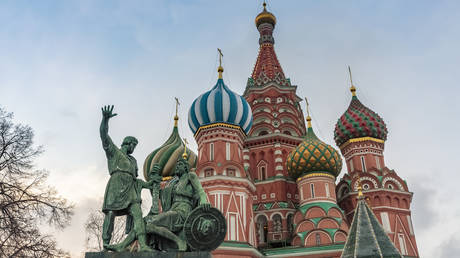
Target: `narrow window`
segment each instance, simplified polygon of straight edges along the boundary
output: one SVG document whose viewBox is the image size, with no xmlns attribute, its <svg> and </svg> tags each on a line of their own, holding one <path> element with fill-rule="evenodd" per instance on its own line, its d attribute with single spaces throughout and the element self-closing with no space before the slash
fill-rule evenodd
<svg viewBox="0 0 460 258">
<path fill-rule="evenodd" d="M 381 216 L 383 227 L 386 232 L 391 232 L 391 230 L 388 214 L 387 212 L 381 212 Z"/>
<path fill-rule="evenodd" d="M 330 195 L 329 186 L 327 182 L 325 185 L 326 195 L 326 197 L 330 197 Z"/>
<path fill-rule="evenodd" d="M 350 166 L 350 172 L 353 172 L 354 170 L 353 160 L 352 158 L 349 162 Z"/>
<path fill-rule="evenodd" d="M 214 143 L 210 143 L 210 161 L 213 161 L 214 159 Z"/>
<path fill-rule="evenodd" d="M 230 152 L 230 144 L 228 141 L 226 144 L 226 160 L 230 160 L 231 153 Z"/>
<path fill-rule="evenodd" d="M 377 169 L 381 169 L 379 157 L 377 156 L 375 156 L 376 164 Z"/>
<path fill-rule="evenodd" d="M 260 180 L 265 180 L 266 178 L 266 173 L 265 166 L 261 166 L 263 167 L 260 167 Z"/>
<path fill-rule="evenodd" d="M 311 192 L 311 198 L 315 198 L 314 184 L 310 184 Z"/>
<path fill-rule="evenodd" d="M 366 172 L 366 166 L 364 156 L 361 156 L 362 170 L 364 172 Z"/>
<path fill-rule="evenodd" d="M 398 234 L 399 243 L 400 249 L 402 255 L 407 255 L 407 251 L 405 243 L 405 239 L 403 234 Z"/>
<path fill-rule="evenodd" d="M 318 234 L 317 232 L 315 236 L 316 240 L 316 244 L 318 247 L 321 243 L 321 240 L 319 232 Z"/>
</svg>

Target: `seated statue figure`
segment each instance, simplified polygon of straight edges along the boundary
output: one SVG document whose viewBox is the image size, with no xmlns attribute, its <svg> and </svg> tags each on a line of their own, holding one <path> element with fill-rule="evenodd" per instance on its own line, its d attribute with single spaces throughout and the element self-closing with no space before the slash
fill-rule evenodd
<svg viewBox="0 0 460 258">
<path fill-rule="evenodd" d="M 155 189 L 159 189 L 160 180 L 155 174 L 161 174 L 158 166 L 154 166 L 149 175 L 152 186 L 152 208 L 149 214 L 144 218 L 146 233 L 153 242 L 158 242 L 159 240 L 166 239 L 175 243 L 179 251 L 187 251 L 187 243 L 180 234 L 184 226 L 185 221 L 193 209 L 200 205 L 207 212 L 211 207 L 206 198 L 206 195 L 195 173 L 189 171 L 189 165 L 185 156 L 177 161 L 174 173 L 174 178 L 161 190 L 160 195 L 162 209 L 162 213 L 157 214 L 158 209 L 153 207 L 158 204 L 158 196 Z M 118 244 L 109 246 L 108 249 L 116 251 L 124 251 L 136 238 L 135 232 L 130 232 L 126 239 Z M 201 226 L 206 234 L 209 222 L 206 222 Z"/>
</svg>

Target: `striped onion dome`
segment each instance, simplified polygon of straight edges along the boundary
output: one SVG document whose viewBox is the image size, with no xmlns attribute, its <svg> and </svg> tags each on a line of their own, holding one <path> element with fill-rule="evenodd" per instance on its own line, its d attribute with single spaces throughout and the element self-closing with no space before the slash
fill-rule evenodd
<svg viewBox="0 0 460 258">
<path fill-rule="evenodd" d="M 343 115 L 337 121 L 334 132 L 334 138 L 337 145 L 340 146 L 349 140 L 354 138 L 371 137 L 385 141 L 387 138 L 388 131 L 385 123 L 379 115 L 361 103 L 356 95 L 356 88 L 352 85 L 351 90 L 353 96 L 350 105 Z"/>
<path fill-rule="evenodd" d="M 287 169 L 290 176 L 295 179 L 308 174 L 317 173 L 327 173 L 335 177 L 336 177 L 340 174 L 342 166 L 342 160 L 339 154 L 332 146 L 325 143 L 316 136 L 311 126 L 311 118 L 307 116 L 308 126 L 307 132 L 303 140 L 287 157 Z"/>
<path fill-rule="evenodd" d="M 224 123 L 238 126 L 247 134 L 251 128 L 253 119 L 251 108 L 245 99 L 241 96 L 232 91 L 225 85 L 220 74 L 217 84 L 210 90 L 201 95 L 196 99 L 194 101 L 189 111 L 188 123 L 193 133 L 196 133 L 200 127 L 217 123 Z"/>
<path fill-rule="evenodd" d="M 162 177 L 173 176 L 173 170 L 175 166 L 178 159 L 181 158 L 184 151 L 185 146 L 179 134 L 177 124 L 178 117 L 176 115 L 175 120 L 175 124 L 172 132 L 170 136 L 165 143 L 155 150 L 148 155 L 144 163 L 143 170 L 145 179 L 148 180 L 148 172 L 152 169 L 153 165 L 157 163 L 161 166 L 162 170 Z M 187 147 L 186 151 L 188 158 L 188 162 L 191 168 L 196 168 L 197 155 L 188 148 Z"/>
</svg>

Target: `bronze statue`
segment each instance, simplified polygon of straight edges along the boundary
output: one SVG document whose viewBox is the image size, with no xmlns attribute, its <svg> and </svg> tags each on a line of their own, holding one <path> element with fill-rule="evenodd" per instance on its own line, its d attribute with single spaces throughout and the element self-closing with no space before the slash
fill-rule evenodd
<svg viewBox="0 0 460 258">
<path fill-rule="evenodd" d="M 141 251 L 150 251 L 151 249 L 146 242 L 145 225 L 142 218 L 140 190 L 151 186 L 147 183 L 137 178 L 137 163 L 132 154 L 138 142 L 136 138 L 131 136 L 125 137 L 120 149 L 115 145 L 108 134 L 108 120 L 118 114 L 112 114 L 113 106 L 106 106 L 102 108 L 102 121 L 100 127 L 100 134 L 102 142 L 107 158 L 110 177 L 105 190 L 104 201 L 102 209 L 105 215 L 103 226 L 103 245 L 105 250 L 108 247 L 112 236 L 113 226 L 115 216 L 128 215 L 126 227 L 128 231 L 134 233 L 139 241 Z M 130 229 L 133 225 L 133 230 Z"/>
<path fill-rule="evenodd" d="M 112 114 L 113 106 L 107 106 L 102 109 L 103 117 L 100 129 L 103 146 L 107 156 L 109 171 L 111 176 L 106 188 L 103 207 L 105 215 L 103 230 L 103 241 L 105 250 L 110 250 L 118 252 L 126 251 L 131 244 L 137 239 L 139 243 L 139 251 L 153 251 L 152 247 L 159 250 L 200 251 L 209 251 L 218 247 L 225 237 L 226 231 L 225 219 L 221 212 L 209 204 L 205 193 L 195 173 L 191 173 L 185 146 L 183 155 L 177 160 L 174 170 L 174 177 L 160 190 L 163 168 L 158 164 L 154 164 L 148 174 L 148 183 L 137 178 L 137 167 L 136 160 L 130 155 L 138 143 L 134 137 L 129 136 L 125 138 L 120 149 L 115 146 L 108 135 L 108 120 L 117 114 Z M 109 245 L 113 227 L 114 216 L 128 215 L 126 226 L 127 237 L 121 243 Z M 150 189 L 152 196 L 152 206 L 148 215 L 142 219 L 141 202 L 141 191 L 144 187 Z M 161 201 L 161 213 L 159 205 Z"/>
</svg>

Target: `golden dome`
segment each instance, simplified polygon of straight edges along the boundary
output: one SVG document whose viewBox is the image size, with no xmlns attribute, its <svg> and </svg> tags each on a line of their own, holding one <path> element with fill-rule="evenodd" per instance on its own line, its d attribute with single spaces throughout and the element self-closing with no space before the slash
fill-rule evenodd
<svg viewBox="0 0 460 258">
<path fill-rule="evenodd" d="M 276 22 L 276 17 L 271 13 L 266 10 L 266 4 L 264 1 L 263 5 L 264 9 L 261 13 L 259 13 L 255 19 L 256 28 L 257 26 L 258 28 L 260 24 L 265 23 L 269 23 L 275 26 Z"/>
</svg>

